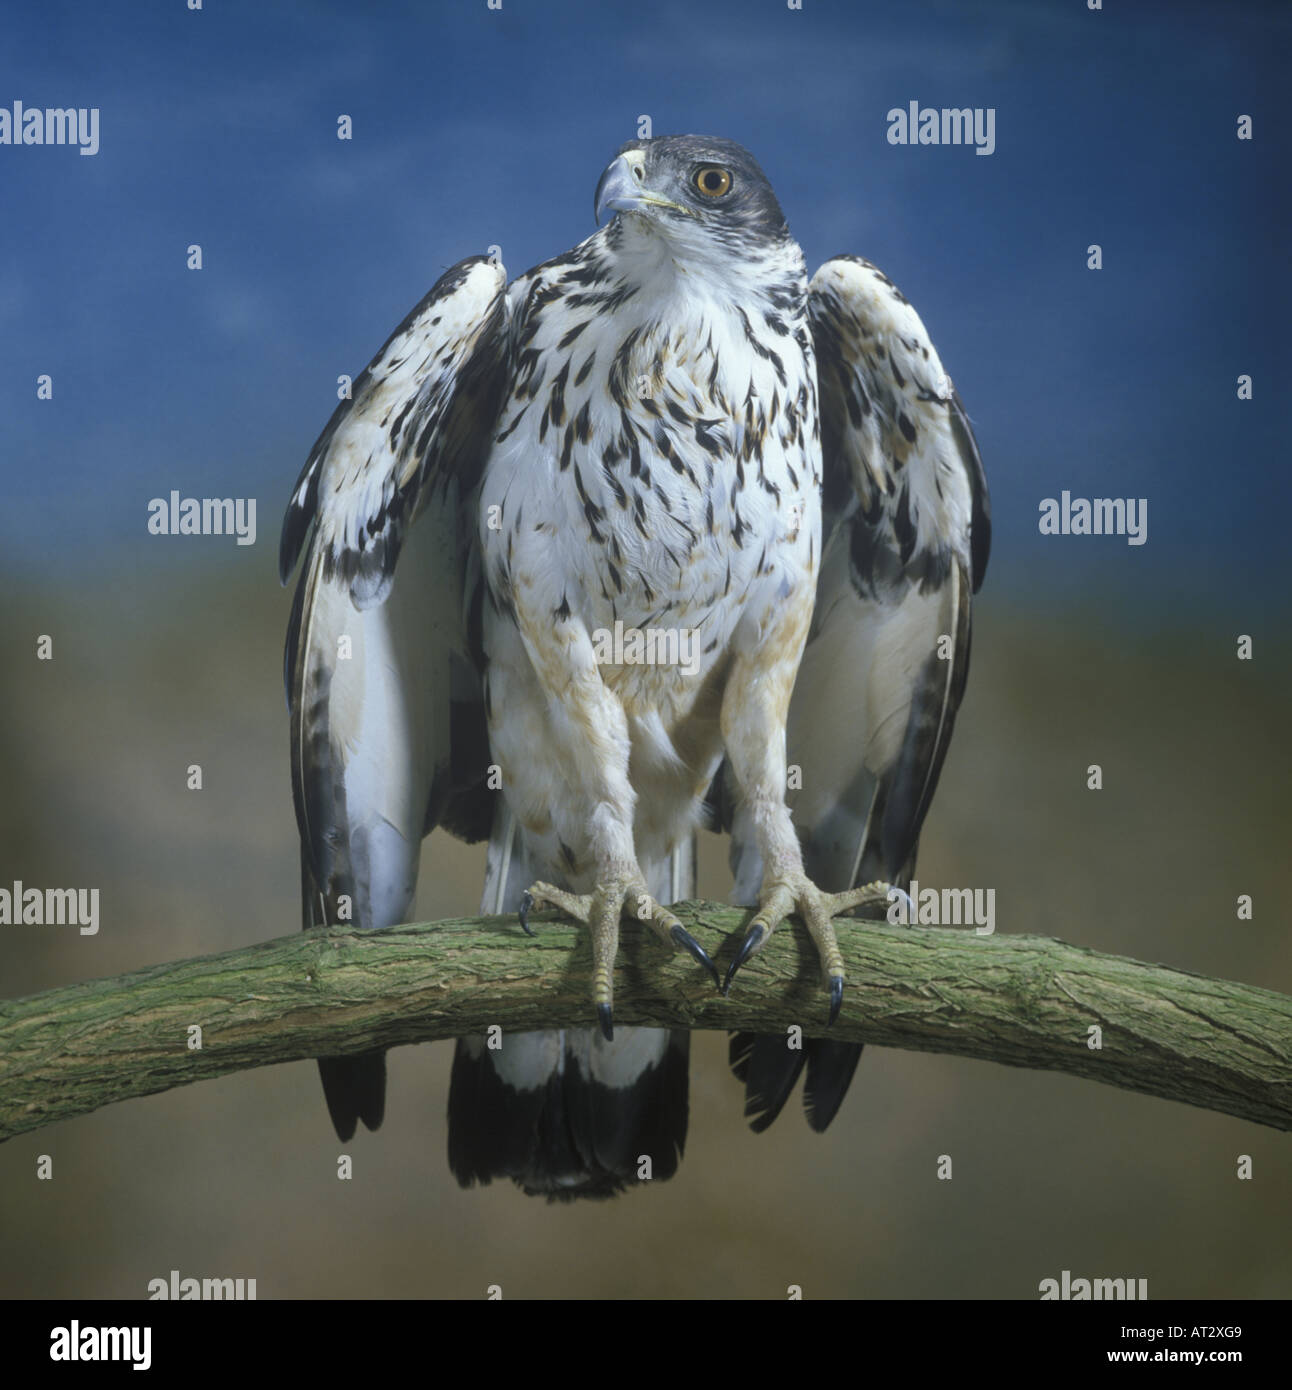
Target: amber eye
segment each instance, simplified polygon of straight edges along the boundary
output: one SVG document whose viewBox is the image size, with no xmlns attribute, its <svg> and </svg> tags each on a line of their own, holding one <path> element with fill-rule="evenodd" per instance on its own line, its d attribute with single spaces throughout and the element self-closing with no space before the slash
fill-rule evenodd
<svg viewBox="0 0 1292 1390">
<path fill-rule="evenodd" d="M 697 170 L 693 178 L 693 183 L 699 192 L 708 198 L 719 198 L 726 194 L 732 186 L 732 177 L 729 170 L 715 166 L 703 166 Z"/>
</svg>

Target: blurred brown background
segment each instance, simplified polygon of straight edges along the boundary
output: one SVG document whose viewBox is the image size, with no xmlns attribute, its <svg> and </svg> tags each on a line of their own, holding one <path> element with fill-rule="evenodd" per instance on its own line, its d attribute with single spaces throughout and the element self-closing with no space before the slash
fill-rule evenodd
<svg viewBox="0 0 1292 1390">
<path fill-rule="evenodd" d="M 691 1134 L 677 1178 L 600 1205 L 548 1206 L 506 1185 L 460 1191 L 445 1162 L 449 1043 L 392 1052 L 386 1124 L 353 1140 L 354 1180 L 336 1180 L 336 1144 L 312 1062 L 259 1070 L 108 1108 L 0 1145 L 0 1296 L 142 1297 L 155 1276 L 255 1277 L 260 1297 L 480 1296 L 494 1283 L 508 1296 L 784 1297 L 790 1283 L 810 1297 L 1036 1297 L 1039 1280 L 1061 1274 L 1147 1278 L 1151 1298 L 1292 1295 L 1292 1153 L 1287 1136 L 1249 1123 L 1075 1079 L 934 1055 L 868 1049 L 841 1114 L 825 1137 L 808 1132 L 796 1097 L 767 1135 L 748 1132 L 722 1034 L 695 1035 Z M 997 931 L 1038 933 L 1196 971 L 1292 991 L 1285 911 L 1289 890 L 1286 732 L 1288 676 L 1257 629 L 1255 662 L 1235 661 L 1233 631 L 1193 614 L 1162 631 L 1128 628 L 1116 593 L 1047 613 L 1012 611 L 989 589 L 979 607 L 969 691 L 923 841 L 922 882 L 996 887 Z M 63 593 L 10 590 L 0 630 L 6 677 L 0 697 L 0 881 L 101 888 L 101 933 L 90 939 L 69 928 L 3 927 L 0 993 L 10 996 L 283 935 L 299 925 L 297 854 L 279 654 L 290 598 L 272 583 L 268 544 L 241 576 L 209 563 L 178 565 L 178 542 L 167 565 L 144 572 L 105 565 L 101 584 Z M 424 849 L 419 915 L 428 920 L 476 910 L 484 854 L 437 835 Z M 726 897 L 725 847 L 706 836 L 703 893 Z M 1235 897 L 1253 894 L 1255 921 L 1236 920 Z M 39 633 L 54 636 L 54 661 L 34 659 Z M 1105 790 L 1086 791 L 1085 768 L 1103 765 Z M 203 765 L 204 790 L 185 790 L 187 764 Z M 1255 1180 L 1236 1180 L 1236 1157 L 1251 1154 Z M 940 1153 L 953 1155 L 954 1180 L 935 1180 Z M 36 1180 L 37 1155 L 53 1156 L 54 1180 Z"/>
</svg>

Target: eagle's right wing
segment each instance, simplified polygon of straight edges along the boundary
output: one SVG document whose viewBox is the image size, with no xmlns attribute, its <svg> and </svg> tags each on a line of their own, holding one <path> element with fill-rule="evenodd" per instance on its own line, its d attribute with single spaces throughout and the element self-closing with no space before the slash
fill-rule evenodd
<svg viewBox="0 0 1292 1390">
<path fill-rule="evenodd" d="M 946 755 L 969 668 L 972 595 L 983 582 L 990 548 L 990 505 L 984 470 L 967 416 L 917 312 L 886 275 L 862 258 L 841 256 L 825 262 L 810 282 L 809 315 L 817 364 L 824 476 L 822 558 L 812 626 L 797 677 L 787 727 L 788 760 L 799 772 L 799 787 L 788 794 L 808 876 L 832 893 L 880 879 L 906 887 L 913 872 L 919 837 Z M 824 1130 L 835 1114 L 857 1064 L 861 1046 L 821 1040 L 789 1053 L 783 1040 L 735 1034 L 731 1049 L 732 1067 L 746 1084 L 747 1110 L 755 1129 L 766 1128 L 781 1109 L 806 1061 L 805 1106 L 812 1127 Z M 737 823 L 733 855 L 742 902 L 755 892 L 762 867 Z"/>
<path fill-rule="evenodd" d="M 886 276 L 867 261 L 845 256 L 826 261 L 811 281 L 809 311 L 817 359 L 824 472 L 822 561 L 813 623 L 791 706 L 789 742 L 802 771 L 802 789 L 790 798 L 810 875 L 833 886 L 907 877 L 947 750 L 969 666 L 971 596 L 983 583 L 990 546 L 990 507 L 983 465 L 964 409 L 916 311 Z"/>
<path fill-rule="evenodd" d="M 479 660 L 467 629 L 467 579 L 476 527 L 469 509 L 491 441 L 507 370 L 505 273 L 498 263 L 474 256 L 450 269 L 400 325 L 340 403 L 305 464 L 288 506 L 280 546 L 280 576 L 285 584 L 304 546 L 305 556 L 289 625 L 285 665 L 291 729 L 294 802 L 301 841 L 305 927 L 348 921 L 368 929 L 407 921 L 415 893 L 421 839 L 444 819 L 461 833 L 487 835 L 490 807 L 473 815 L 471 788 L 489 760 L 479 684 Z M 384 1110 L 384 1053 L 319 1060 L 325 1091 L 338 1135 L 348 1140 L 359 1119 L 376 1129 Z"/>
</svg>

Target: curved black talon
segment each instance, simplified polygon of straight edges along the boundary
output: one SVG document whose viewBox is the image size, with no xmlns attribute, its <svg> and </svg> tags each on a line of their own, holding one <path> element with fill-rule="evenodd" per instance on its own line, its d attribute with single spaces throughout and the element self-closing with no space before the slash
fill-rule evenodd
<svg viewBox="0 0 1292 1390">
<path fill-rule="evenodd" d="M 716 967 L 700 944 L 678 923 L 672 927 L 670 934 L 673 941 L 687 950 L 699 964 L 708 971 L 716 988 L 721 988 Z"/>
<path fill-rule="evenodd" d="M 519 910 L 519 923 L 525 934 L 534 938 L 537 934 L 529 927 L 528 922 L 529 913 L 534 908 L 534 900 L 530 892 L 526 890 L 522 897 Z"/>
<path fill-rule="evenodd" d="M 613 1031 L 612 1006 L 607 1003 L 597 1005 L 597 1012 L 602 1034 L 607 1041 L 613 1041 Z"/>
<path fill-rule="evenodd" d="M 741 946 L 727 971 L 722 990 L 724 997 L 728 992 L 733 978 L 738 968 L 744 964 L 753 952 L 760 945 L 767 935 L 767 927 L 762 923 L 754 922 L 750 927 Z"/>
<path fill-rule="evenodd" d="M 829 989 L 830 997 L 830 1009 L 828 1021 L 828 1026 L 833 1025 L 837 1018 L 842 1003 L 844 980 L 843 976 L 831 976 Z"/>
</svg>

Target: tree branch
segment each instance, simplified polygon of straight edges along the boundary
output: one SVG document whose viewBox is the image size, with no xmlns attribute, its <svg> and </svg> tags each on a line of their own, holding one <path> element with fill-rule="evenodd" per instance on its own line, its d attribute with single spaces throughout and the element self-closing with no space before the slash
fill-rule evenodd
<svg viewBox="0 0 1292 1390">
<path fill-rule="evenodd" d="M 1284 1130 L 1292 1129 L 1292 999 L 1257 987 L 1213 979 L 1032 936 L 979 936 L 967 931 L 861 923 L 839 932 L 848 978 L 842 1014 L 832 1030 L 812 948 L 800 928 L 784 929 L 738 975 L 726 1000 L 685 952 L 667 953 L 644 932 L 625 927 L 616 974 L 615 1023 L 778 1033 L 797 1023 L 805 1034 L 986 1059 L 1009 1065 L 1059 1071 L 1229 1114 Z M 222 954 L 170 963 L 0 1004 L 0 1140 L 113 1103 L 256 1066 L 464 1035 L 498 1024 L 506 1032 L 593 1023 L 588 935 L 550 913 L 534 915 L 537 939 L 524 938 L 514 917 L 466 919 L 368 932 L 320 928 Z M 747 913 L 700 901 L 676 906 L 677 913 L 724 971 Z M 191 1025 L 201 1027 L 201 1049 L 189 1048 Z M 1101 1048 L 1089 1046 L 1091 1025 L 1102 1030 Z"/>
</svg>

